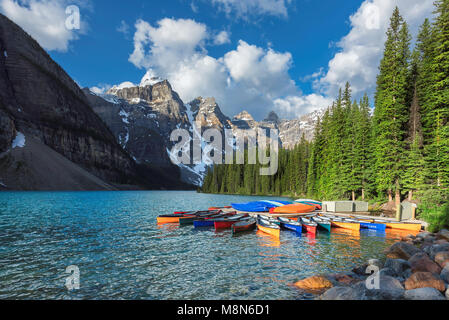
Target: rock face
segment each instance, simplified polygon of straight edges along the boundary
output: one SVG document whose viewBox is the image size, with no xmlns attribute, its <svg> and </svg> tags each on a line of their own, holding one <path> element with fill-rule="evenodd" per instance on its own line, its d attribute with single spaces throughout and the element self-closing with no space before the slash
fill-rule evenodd
<svg viewBox="0 0 449 320">
<path fill-rule="evenodd" d="M 133 161 L 117 142 L 105 124 L 93 111 L 87 99 L 76 83 L 50 57 L 34 40 L 19 27 L 3 15 L 0 15 L 0 83 L 0 153 L 8 152 L 13 141 L 19 132 L 25 137 L 32 138 L 52 149 L 83 169 L 104 181 L 115 184 L 137 184 L 142 182 Z M 14 181 L 3 181 L 8 185 L 14 185 Z M 4 167 L 8 166 L 3 157 L 1 161 Z M 36 187 L 38 191 L 40 182 L 36 181 Z"/>
</svg>

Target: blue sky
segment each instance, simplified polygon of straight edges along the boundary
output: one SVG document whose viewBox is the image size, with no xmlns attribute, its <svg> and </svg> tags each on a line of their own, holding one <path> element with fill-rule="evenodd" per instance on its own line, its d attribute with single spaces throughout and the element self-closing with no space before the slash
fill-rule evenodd
<svg viewBox="0 0 449 320">
<path fill-rule="evenodd" d="M 351 29 L 347 18 L 358 9 L 362 1 L 358 0 L 337 1 L 333 0 L 315 1 L 297 1 L 296 7 L 290 11 L 288 17 L 269 16 L 265 15 L 250 21 L 228 18 L 224 11 L 217 11 L 217 7 L 205 2 L 197 2 L 198 14 L 192 11 L 191 2 L 184 0 L 148 1 L 131 0 L 126 2 L 98 0 L 94 2 L 93 13 L 86 10 L 88 16 L 89 32 L 71 45 L 68 53 L 51 52 L 51 56 L 67 70 L 69 74 L 84 86 L 94 86 L 99 83 L 114 84 L 126 81 L 139 82 L 145 72 L 128 62 L 129 55 L 133 52 L 133 34 L 135 22 L 140 18 L 154 24 L 165 17 L 191 19 L 205 24 L 213 30 L 227 30 L 231 32 L 231 43 L 221 46 L 212 46 L 207 48 L 211 56 L 218 57 L 235 48 L 237 41 L 241 39 L 261 47 L 267 47 L 269 42 L 276 51 L 284 52 L 288 51 L 294 56 L 294 63 L 289 72 L 292 78 L 298 80 L 317 71 L 326 65 L 337 49 L 331 44 L 342 38 Z M 131 28 L 127 37 L 116 31 L 123 19 Z M 312 91 L 309 83 L 300 83 L 301 88 L 307 93 Z M 94 67 L 95 73 L 91 72 Z"/>
<path fill-rule="evenodd" d="M 146 72 L 168 80 L 186 103 L 198 96 L 214 96 L 225 113 L 232 116 L 245 109 L 261 120 L 272 109 L 285 118 L 294 118 L 328 106 L 335 97 L 339 87 L 350 80 L 356 99 L 366 92 L 373 95 L 378 64 L 382 54 L 386 31 L 393 8 L 397 5 L 415 33 L 425 17 L 431 16 L 433 0 L 238 0 L 177 0 L 155 1 L 130 0 L 126 1 L 84 0 L 0 0 L 0 10 L 30 33 L 81 86 L 93 88 L 96 93 L 127 81 L 138 84 Z M 65 29 L 66 7 L 74 3 L 80 8 L 81 30 L 69 30 Z"/>
</svg>

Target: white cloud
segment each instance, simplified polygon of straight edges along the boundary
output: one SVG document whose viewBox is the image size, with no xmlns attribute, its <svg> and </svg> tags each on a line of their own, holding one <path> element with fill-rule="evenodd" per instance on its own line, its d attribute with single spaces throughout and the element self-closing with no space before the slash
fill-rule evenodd
<svg viewBox="0 0 449 320">
<path fill-rule="evenodd" d="M 110 89 L 111 89 L 112 86 L 108 84 L 99 84 L 99 85 L 89 88 L 91 92 L 96 93 L 94 94 L 99 94 L 99 95 L 103 94 Z"/>
<path fill-rule="evenodd" d="M 83 6 L 88 2 L 86 1 L 50 0 L 22 0 L 18 1 L 10 0 L 0 0 L 0 11 L 20 26 L 36 40 L 44 49 L 66 52 L 71 41 L 78 39 L 78 34 L 85 32 L 87 26 L 83 20 L 81 15 L 81 30 L 69 30 L 66 26 L 66 20 L 68 16 L 66 13 L 66 7 L 74 3 Z"/>
<path fill-rule="evenodd" d="M 216 5 L 228 15 L 235 14 L 239 18 L 247 18 L 251 15 L 267 15 L 287 17 L 288 15 L 288 11 L 287 7 L 291 2 L 291 0 L 209 0 Z"/>
<path fill-rule="evenodd" d="M 336 95 L 339 88 L 344 86 L 347 81 L 351 83 L 354 95 L 359 96 L 365 92 L 373 93 L 376 85 L 376 78 L 386 39 L 386 32 L 389 26 L 392 13 L 395 6 L 399 7 L 401 13 L 409 24 L 412 34 L 416 35 L 418 28 L 423 22 L 425 18 L 430 16 L 433 8 L 433 0 L 365 0 L 356 13 L 350 17 L 351 27 L 351 31 L 344 37 L 340 41 L 337 45 L 340 50 L 329 63 L 327 73 L 321 78 L 316 80 L 314 84 L 316 89 L 325 94 L 332 96 Z"/>
<path fill-rule="evenodd" d="M 128 35 L 130 30 L 130 26 L 125 22 L 127 21 L 122 20 L 119 27 L 117 27 L 116 31 L 125 35 L 126 36 Z"/>
<path fill-rule="evenodd" d="M 217 34 L 214 38 L 213 43 L 216 45 L 223 45 L 231 42 L 230 37 L 230 33 L 226 31 L 221 31 L 221 32 Z"/>
<path fill-rule="evenodd" d="M 129 60 L 137 67 L 152 71 L 160 77 L 169 80 L 173 87 L 180 95 L 184 102 L 188 102 L 199 96 L 214 96 L 217 100 L 225 113 L 231 116 L 239 113 L 243 109 L 247 110 L 259 119 L 265 117 L 268 112 L 277 106 L 285 116 L 296 116 L 318 107 L 318 103 L 324 101 L 327 104 L 320 107 L 328 107 L 326 100 L 313 99 L 318 96 L 305 97 L 303 102 L 299 103 L 291 97 L 302 95 L 288 73 L 292 63 L 292 57 L 290 53 L 280 53 L 271 48 L 265 49 L 240 40 L 236 49 L 228 52 L 223 56 L 217 58 L 209 55 L 205 47 L 207 40 L 213 38 L 205 25 L 191 20 L 184 20 L 162 19 L 155 27 L 142 20 L 137 21 L 134 39 L 134 51 L 131 55 Z M 285 105 L 275 101 L 287 97 L 290 104 L 289 108 L 281 109 Z"/>
<path fill-rule="evenodd" d="M 305 95 L 289 96 L 283 99 L 276 99 L 274 102 L 276 111 L 280 117 L 289 117 L 293 116 L 298 117 L 312 112 L 316 110 L 331 106 L 333 101 L 333 99 L 317 94 L 311 94 L 309 95 Z"/>
</svg>

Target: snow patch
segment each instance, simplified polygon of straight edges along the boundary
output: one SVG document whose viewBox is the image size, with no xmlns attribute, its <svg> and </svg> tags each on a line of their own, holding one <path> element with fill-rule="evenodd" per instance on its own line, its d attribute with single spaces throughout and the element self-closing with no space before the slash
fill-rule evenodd
<svg viewBox="0 0 449 320">
<path fill-rule="evenodd" d="M 125 112 L 122 108 L 119 114 L 121 116 L 122 120 L 124 123 L 129 124 L 129 120 L 128 119 L 129 117 L 129 113 Z"/>
<path fill-rule="evenodd" d="M 0 181 L 0 186 L 2 186 L 6 188 L 8 187 L 4 184 L 4 183 Z"/>
<path fill-rule="evenodd" d="M 144 76 L 141 80 L 140 85 L 140 87 L 152 86 L 158 83 L 163 81 L 160 77 L 156 76 L 156 75 L 152 69 L 148 70 Z"/>
<path fill-rule="evenodd" d="M 4 57 L 7 58 L 8 56 L 6 49 L 4 52 Z"/>
<path fill-rule="evenodd" d="M 12 144 L 12 149 L 17 148 L 21 148 L 25 147 L 26 140 L 25 135 L 20 132 L 17 132 L 16 138 L 14 140 Z"/>
</svg>

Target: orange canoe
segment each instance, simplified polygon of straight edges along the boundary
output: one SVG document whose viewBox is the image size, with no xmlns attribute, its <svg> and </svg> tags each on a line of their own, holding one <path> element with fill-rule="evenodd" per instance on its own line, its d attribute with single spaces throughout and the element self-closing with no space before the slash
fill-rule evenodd
<svg viewBox="0 0 449 320">
<path fill-rule="evenodd" d="M 316 210 L 315 206 L 304 204 L 299 203 L 295 204 L 287 205 L 271 209 L 269 213 L 276 214 L 295 214 L 308 213 L 312 212 Z"/>
<path fill-rule="evenodd" d="M 332 221 L 332 226 L 334 226 L 338 228 L 347 229 L 349 230 L 360 231 L 361 227 L 362 226 L 358 223 L 341 222 L 337 221 Z"/>
<path fill-rule="evenodd" d="M 180 215 L 176 217 L 177 216 L 166 215 L 168 216 L 161 216 L 157 217 L 157 223 L 160 224 L 180 223 L 180 220 L 183 219 L 191 218 L 196 217 L 192 215 L 190 216 L 184 216 Z"/>
</svg>

